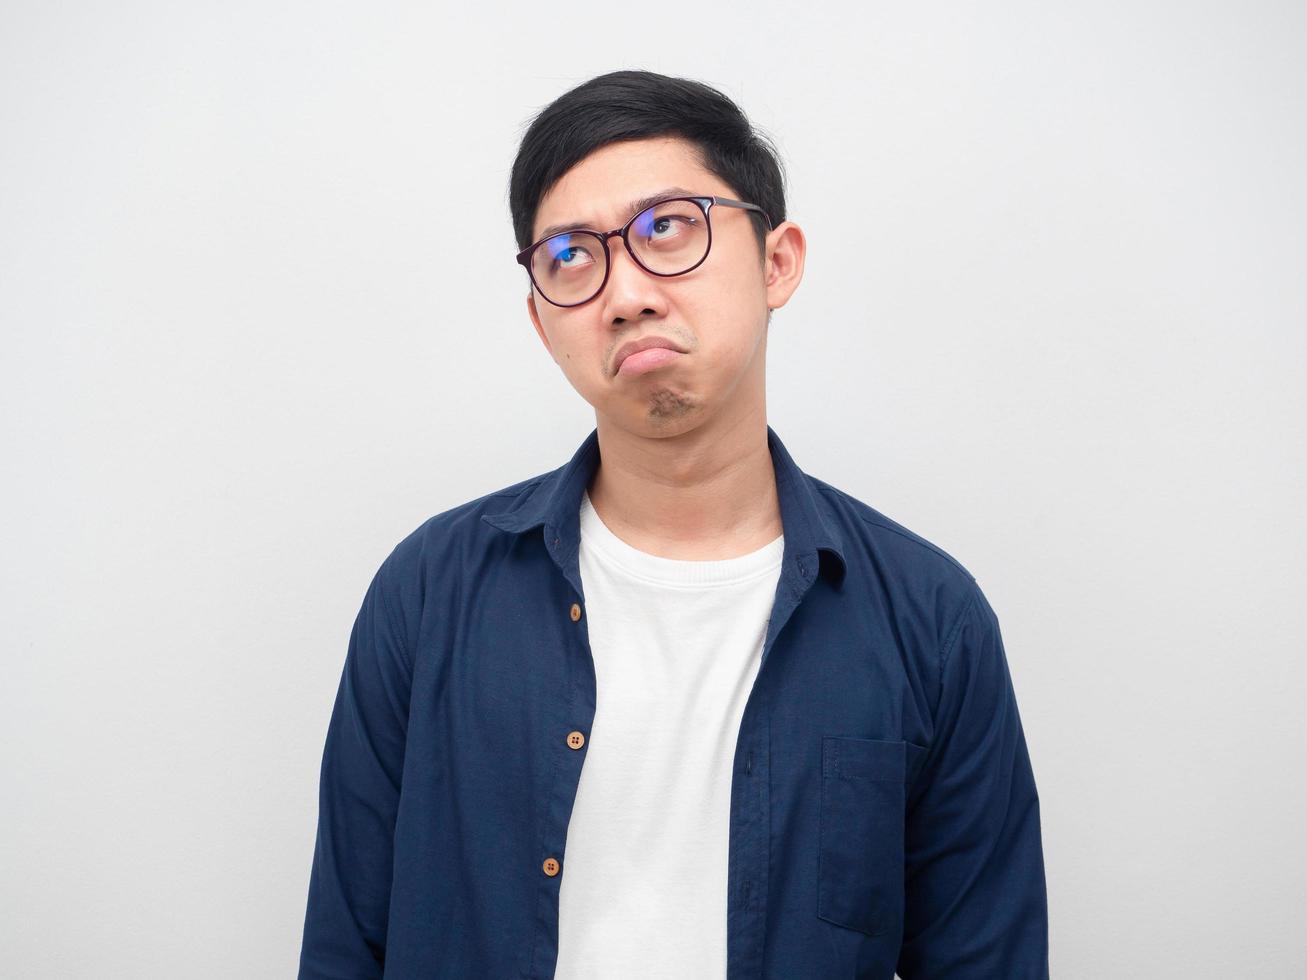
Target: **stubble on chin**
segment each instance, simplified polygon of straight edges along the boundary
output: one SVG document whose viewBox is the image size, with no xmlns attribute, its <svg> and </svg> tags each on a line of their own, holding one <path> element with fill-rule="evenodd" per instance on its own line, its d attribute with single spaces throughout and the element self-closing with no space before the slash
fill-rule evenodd
<svg viewBox="0 0 1307 980">
<path fill-rule="evenodd" d="M 671 389 L 664 387 L 653 390 L 649 396 L 647 419 L 656 424 L 662 424 L 683 418 L 691 413 L 697 408 L 697 404 L 693 399 Z"/>
</svg>

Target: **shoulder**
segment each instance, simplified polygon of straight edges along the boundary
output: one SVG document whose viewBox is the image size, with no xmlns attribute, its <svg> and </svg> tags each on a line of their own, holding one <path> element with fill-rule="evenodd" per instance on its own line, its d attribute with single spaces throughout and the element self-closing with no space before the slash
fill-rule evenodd
<svg viewBox="0 0 1307 980">
<path fill-rule="evenodd" d="M 427 517 L 395 545 L 386 560 L 386 564 L 397 566 L 397 570 L 419 566 L 448 556 L 453 552 L 464 552 L 479 541 L 494 541 L 494 528 L 482 520 L 484 516 L 495 515 L 515 508 L 523 501 L 528 499 L 539 484 L 553 474 L 542 473 L 490 492 Z"/>
<path fill-rule="evenodd" d="M 877 567 L 919 580 L 937 580 L 966 590 L 976 577 L 954 556 L 938 544 L 890 517 L 849 493 L 811 475 L 810 480 L 829 518 L 834 519 L 848 551 L 854 551 L 854 556 L 846 555 L 846 560 L 857 559 L 874 562 Z"/>
<path fill-rule="evenodd" d="M 513 510 L 552 474 L 542 473 L 448 508 L 427 517 L 394 545 L 376 570 L 374 585 L 388 603 L 409 618 L 424 606 L 430 593 L 456 594 L 458 582 L 466 569 L 475 567 L 478 561 L 496 548 L 506 549 L 511 546 L 512 536 L 503 534 L 482 518 Z"/>
<path fill-rule="evenodd" d="M 946 663 L 968 670 L 970 661 L 992 646 L 998 635 L 997 619 L 973 572 L 945 548 L 846 492 L 810 476 L 828 521 L 839 529 L 847 567 L 844 586 L 874 621 L 868 629 L 887 629 L 915 689 L 919 691 L 933 716 L 942 693 Z"/>
<path fill-rule="evenodd" d="M 933 650 L 937 655 L 974 603 L 984 603 L 980 588 L 972 571 L 939 543 L 883 513 L 857 497 L 818 478 L 809 476 L 824 517 L 840 540 L 846 564 L 845 584 L 856 597 L 892 620 L 900 636 L 914 636 L 923 656 Z"/>
</svg>

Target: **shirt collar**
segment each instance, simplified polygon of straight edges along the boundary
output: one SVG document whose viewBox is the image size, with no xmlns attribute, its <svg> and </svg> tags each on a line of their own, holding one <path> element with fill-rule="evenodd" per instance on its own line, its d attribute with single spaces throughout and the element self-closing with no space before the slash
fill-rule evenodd
<svg viewBox="0 0 1307 980">
<path fill-rule="evenodd" d="M 544 524 L 547 539 L 552 538 L 552 545 L 560 546 L 564 555 L 574 556 L 579 547 L 579 517 L 582 495 L 590 483 L 600 461 L 597 427 L 589 434 L 566 464 L 542 476 L 512 500 L 512 506 L 505 511 L 482 515 L 482 520 L 502 530 L 513 533 L 524 533 Z M 783 564 L 802 569 L 807 560 L 825 553 L 833 558 L 831 566 L 838 578 L 842 578 L 846 567 L 842 538 L 812 479 L 797 466 L 772 427 L 767 425 L 767 438 L 775 473 L 785 541 Z"/>
</svg>

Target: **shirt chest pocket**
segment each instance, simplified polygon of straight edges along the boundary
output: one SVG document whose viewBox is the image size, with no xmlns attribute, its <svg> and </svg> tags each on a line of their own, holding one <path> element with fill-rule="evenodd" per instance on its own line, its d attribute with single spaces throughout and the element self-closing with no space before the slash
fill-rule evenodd
<svg viewBox="0 0 1307 980">
<path fill-rule="evenodd" d="M 874 936 L 901 930 L 903 910 L 906 782 L 908 775 L 908 742 L 827 735 L 823 736 L 818 871 L 818 916 L 835 924 Z"/>
</svg>

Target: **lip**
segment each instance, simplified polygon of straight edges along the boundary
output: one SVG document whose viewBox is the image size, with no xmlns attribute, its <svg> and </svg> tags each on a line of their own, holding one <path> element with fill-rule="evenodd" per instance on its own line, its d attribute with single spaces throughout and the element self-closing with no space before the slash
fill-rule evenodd
<svg viewBox="0 0 1307 980">
<path fill-rule="evenodd" d="M 686 352 L 683 346 L 664 336 L 652 335 L 626 342 L 618 349 L 614 358 L 613 367 L 614 376 L 620 371 L 622 363 L 629 355 L 653 348 L 663 348 L 683 354 Z"/>
</svg>

